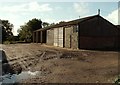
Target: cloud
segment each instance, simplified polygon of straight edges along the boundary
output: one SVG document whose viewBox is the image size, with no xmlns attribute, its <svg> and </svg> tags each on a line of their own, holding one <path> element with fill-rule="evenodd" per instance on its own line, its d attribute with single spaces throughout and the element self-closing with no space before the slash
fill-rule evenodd
<svg viewBox="0 0 120 85">
<path fill-rule="evenodd" d="M 54 10 L 50 7 L 50 4 L 46 4 L 40 5 L 36 2 L 31 2 L 33 3 L 29 3 L 28 8 L 28 10 L 33 12 L 34 11 L 43 12 L 50 11 Z"/>
<path fill-rule="evenodd" d="M 38 18 L 43 14 L 53 11 L 53 8 L 50 7 L 50 4 L 46 3 L 39 3 L 35 1 L 30 1 L 32 2 L 24 3 L 7 3 L 4 5 L 1 4 L 0 7 L 0 13 L 1 11 L 0 15 L 0 19 L 9 20 L 10 22 L 10 23 L 14 24 L 13 34 L 16 35 L 18 34 L 17 31 L 20 27 L 20 25 L 22 25 L 29 20 L 33 18 Z"/>
<path fill-rule="evenodd" d="M 73 6 L 76 12 L 80 14 L 81 16 L 85 15 L 89 13 L 88 4 L 83 2 L 79 2 L 81 3 L 74 3 Z"/>
<path fill-rule="evenodd" d="M 35 2 L 32 2 L 24 4 L 17 5 L 9 6 L 4 6 L 1 8 L 0 9 L 1 11 L 6 12 L 12 13 L 25 12 L 37 12 L 35 11 L 40 12 L 46 12 L 54 10 L 50 7 L 50 4 L 44 3 L 46 4 L 41 4 L 41 5 L 37 2 L 33 1 Z"/>
<path fill-rule="evenodd" d="M 14 27 L 12 31 L 14 35 L 17 35 L 18 34 L 17 31 L 20 27 L 20 25 L 23 25 L 25 23 L 21 20 L 23 19 L 18 15 L 14 15 L 10 14 L 9 15 L 8 17 L 3 17 L 3 19 L 8 20 L 10 20 L 8 21 L 14 25 Z"/>
<path fill-rule="evenodd" d="M 108 14 L 105 18 L 111 22 L 112 23 L 116 25 L 118 25 L 118 9 L 115 10 Z"/>
</svg>

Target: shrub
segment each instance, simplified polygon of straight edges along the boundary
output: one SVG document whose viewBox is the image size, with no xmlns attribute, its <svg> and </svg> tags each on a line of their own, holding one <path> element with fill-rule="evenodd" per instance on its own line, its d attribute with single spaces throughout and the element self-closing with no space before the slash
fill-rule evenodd
<svg viewBox="0 0 120 85">
<path fill-rule="evenodd" d="M 4 41 L 3 44 L 10 44 L 10 41 Z"/>
<path fill-rule="evenodd" d="M 3 44 L 16 44 L 16 41 L 4 41 Z"/>
</svg>

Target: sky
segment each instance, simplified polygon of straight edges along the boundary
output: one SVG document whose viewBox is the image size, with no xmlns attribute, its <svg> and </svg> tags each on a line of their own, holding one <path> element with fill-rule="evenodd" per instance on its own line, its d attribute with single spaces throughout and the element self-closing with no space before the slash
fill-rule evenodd
<svg viewBox="0 0 120 85">
<path fill-rule="evenodd" d="M 64 1 L 64 0 L 60 2 L 52 1 L 47 2 L 46 0 L 42 1 L 43 0 L 22 0 L 18 1 L 12 0 L 14 1 L 1 0 L 0 7 L 0 19 L 4 20 L 8 20 L 14 25 L 13 32 L 14 35 L 18 35 L 17 30 L 20 29 L 20 26 L 23 25 L 30 20 L 34 18 L 40 19 L 44 22 L 53 23 L 57 23 L 61 21 L 69 21 L 84 17 L 91 16 L 98 14 L 98 9 L 100 9 L 100 15 L 111 22 L 112 23 L 116 25 L 118 24 L 118 2 L 113 1 L 109 2 L 108 1 L 104 2 L 90 2 L 88 1 L 84 2 L 80 2 L 76 0 L 72 1 Z"/>
</svg>

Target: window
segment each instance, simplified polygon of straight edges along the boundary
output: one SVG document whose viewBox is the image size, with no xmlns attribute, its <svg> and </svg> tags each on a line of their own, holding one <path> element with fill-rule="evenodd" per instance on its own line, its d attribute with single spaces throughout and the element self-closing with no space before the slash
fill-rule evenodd
<svg viewBox="0 0 120 85">
<path fill-rule="evenodd" d="M 80 31 L 79 30 L 79 29 L 78 25 L 74 26 L 73 27 L 73 33 Z"/>
</svg>

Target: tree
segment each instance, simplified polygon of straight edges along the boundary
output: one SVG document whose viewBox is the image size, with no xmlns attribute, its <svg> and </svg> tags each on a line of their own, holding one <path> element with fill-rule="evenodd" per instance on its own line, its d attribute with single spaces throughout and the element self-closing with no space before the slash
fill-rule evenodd
<svg viewBox="0 0 120 85">
<path fill-rule="evenodd" d="M 42 28 L 42 21 L 39 19 L 33 18 L 35 19 L 30 20 L 26 23 L 25 24 L 25 25 L 20 26 L 20 29 L 18 31 L 19 34 L 18 35 L 20 39 L 21 40 L 27 42 L 32 42 L 33 31 L 37 30 L 38 29 Z"/>
<path fill-rule="evenodd" d="M 55 24 L 55 23 L 51 23 L 50 26 L 56 25 Z"/>
<path fill-rule="evenodd" d="M 13 27 L 13 23 L 12 25 L 8 20 L 1 20 L 1 24 L 2 32 L 2 42 L 7 41 L 5 40 L 12 41 L 13 39 L 13 35 L 12 30 L 14 26 Z"/>
<path fill-rule="evenodd" d="M 43 22 L 42 24 L 43 28 L 44 28 L 50 25 L 48 22 Z"/>
<path fill-rule="evenodd" d="M 39 19 L 33 18 L 35 19 L 29 20 L 30 21 L 26 24 L 30 30 L 31 31 L 32 31 L 42 28 L 42 21 Z"/>
<path fill-rule="evenodd" d="M 61 24 L 65 23 L 65 21 L 60 21 L 59 24 Z"/>
</svg>

